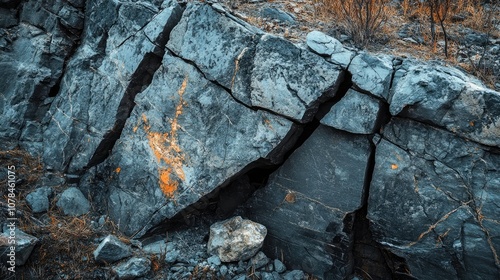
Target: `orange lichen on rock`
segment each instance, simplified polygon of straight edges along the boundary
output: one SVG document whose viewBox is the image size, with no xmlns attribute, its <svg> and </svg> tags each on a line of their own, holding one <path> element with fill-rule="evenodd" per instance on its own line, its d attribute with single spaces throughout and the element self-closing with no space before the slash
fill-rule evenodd
<svg viewBox="0 0 500 280">
<path fill-rule="evenodd" d="M 166 196 L 171 197 L 172 197 L 174 193 L 177 189 L 178 187 L 178 182 L 174 180 L 171 180 L 170 176 L 171 174 L 171 169 L 169 168 L 167 169 L 161 169 L 159 170 L 160 176 L 159 174 L 160 182 L 160 187 L 162 191 Z"/>
<path fill-rule="evenodd" d="M 115 170 L 116 173 L 120 173 L 121 169 L 120 167 L 117 167 Z"/>
<path fill-rule="evenodd" d="M 396 164 L 392 164 L 391 166 L 391 170 L 392 169 L 394 170 L 398 168 L 398 165 Z"/>
<path fill-rule="evenodd" d="M 179 184 L 178 180 L 185 180 L 185 175 L 183 168 L 185 157 L 179 144 L 177 132 L 179 127 L 178 119 L 181 114 L 186 103 L 183 98 L 183 95 L 187 86 L 188 78 L 186 77 L 183 81 L 178 93 L 179 97 L 179 101 L 176 107 L 175 115 L 171 122 L 171 128 L 169 133 L 152 132 L 147 118 L 143 113 L 142 118 L 144 125 L 144 129 L 148 139 L 148 143 L 160 167 L 158 170 L 159 176 L 159 182 L 160 188 L 166 197 L 173 197 L 175 192 L 178 188 Z M 167 167 L 162 167 L 163 163 Z"/>
</svg>

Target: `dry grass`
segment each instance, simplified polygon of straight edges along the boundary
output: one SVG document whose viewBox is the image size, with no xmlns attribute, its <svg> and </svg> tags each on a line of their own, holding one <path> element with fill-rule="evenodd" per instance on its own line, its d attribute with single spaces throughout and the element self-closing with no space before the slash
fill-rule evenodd
<svg viewBox="0 0 500 280">
<path fill-rule="evenodd" d="M 342 1 L 332 0 L 312 0 L 316 9 L 316 16 L 325 20 L 335 19 L 343 30 L 349 34 L 358 45 L 365 46 L 369 43 L 374 41 L 380 35 L 384 25 L 390 15 L 393 14 L 388 0 L 346 0 Z"/>
<path fill-rule="evenodd" d="M 462 32 L 468 28 L 495 38 L 500 37 L 500 30 L 494 26 L 494 22 L 500 22 L 500 9 L 495 8 L 495 4 L 488 6 L 480 0 L 458 0 L 454 1 L 440 0 L 404 0 L 390 4 L 381 0 L 348 0 L 344 1 L 330 0 L 309 0 L 315 8 L 315 19 L 330 23 L 334 30 L 351 35 L 358 45 L 362 46 L 371 51 L 391 53 L 397 55 L 410 56 L 422 59 L 441 59 L 455 66 L 459 66 L 482 79 L 488 86 L 493 87 L 499 79 L 497 73 L 485 66 L 481 57 L 470 57 L 468 63 L 458 63 L 457 58 L 459 54 L 459 44 L 467 33 Z M 416 30 L 422 40 L 417 44 L 403 41 L 398 35 L 398 31 L 407 24 L 411 24 Z M 432 31 L 430 2 L 434 4 L 433 14 L 434 22 L 434 32 Z M 444 30 L 452 40 L 447 40 L 447 58 L 444 45 L 445 35 Z M 368 20 L 362 17 L 363 14 L 373 16 Z M 365 32 L 367 24 L 373 28 Z M 376 10 L 375 5 L 369 6 L 374 3 L 379 3 Z M 443 20 L 442 29 L 439 19 Z M 365 7 L 372 7 L 371 11 Z M 324 30 L 331 34 L 331 30 Z M 382 10 L 382 15 L 377 17 Z"/>
<path fill-rule="evenodd" d="M 16 184 L 16 190 L 26 190 L 33 187 L 33 184 L 42 176 L 43 172 L 43 166 L 41 162 L 40 158 L 36 158 L 32 156 L 27 152 L 19 149 L 14 150 L 0 151 L 0 163 L 2 167 L 13 165 L 15 166 L 16 178 L 19 180 Z M 0 183 L 3 186 L 7 185 L 7 178 L 1 180 Z"/>
</svg>

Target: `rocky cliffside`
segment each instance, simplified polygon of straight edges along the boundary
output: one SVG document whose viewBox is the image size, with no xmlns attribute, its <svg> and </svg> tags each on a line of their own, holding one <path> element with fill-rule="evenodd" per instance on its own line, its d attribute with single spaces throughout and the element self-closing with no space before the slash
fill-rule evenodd
<svg viewBox="0 0 500 280">
<path fill-rule="evenodd" d="M 219 4 L 173 1 L 28 0 L 0 2 L 0 81 L 1 87 L 0 110 L 0 149 L 9 150 L 20 148 L 42 159 L 46 174 L 63 174 L 66 186 L 76 186 L 92 203 L 92 215 L 108 215 L 125 235 L 139 238 L 160 227 L 181 221 L 214 205 L 220 218 L 232 216 L 235 211 L 268 227 L 264 250 L 268 256 L 283 258 L 287 266 L 305 271 L 320 279 L 343 279 L 356 275 L 370 279 L 499 279 L 500 271 L 500 93 L 487 89 L 479 80 L 436 62 L 424 62 L 384 55 L 375 55 L 343 47 L 338 41 L 319 32 L 311 32 L 302 46 L 266 33 L 233 16 Z"/>
</svg>

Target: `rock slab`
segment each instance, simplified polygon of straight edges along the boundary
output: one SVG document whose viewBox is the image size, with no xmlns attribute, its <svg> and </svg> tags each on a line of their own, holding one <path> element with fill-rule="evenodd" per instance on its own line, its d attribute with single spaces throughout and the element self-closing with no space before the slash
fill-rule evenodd
<svg viewBox="0 0 500 280">
<path fill-rule="evenodd" d="M 375 166 L 368 204 L 368 216 L 377 241 L 395 253 L 405 258 L 412 274 L 419 279 L 444 278 L 454 277 L 468 279 L 494 279 L 498 277 L 500 270 L 498 255 L 500 248 L 500 228 L 498 219 L 500 211 L 497 205 L 500 191 L 500 155 L 486 147 L 458 137 L 448 131 L 406 119 L 395 118 L 385 127 L 383 137 L 377 144 L 375 160 Z"/>
</svg>

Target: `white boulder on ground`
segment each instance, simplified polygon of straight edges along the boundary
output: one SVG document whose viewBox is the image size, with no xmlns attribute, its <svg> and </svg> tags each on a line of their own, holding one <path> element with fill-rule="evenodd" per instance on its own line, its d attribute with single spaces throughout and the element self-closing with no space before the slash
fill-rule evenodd
<svg viewBox="0 0 500 280">
<path fill-rule="evenodd" d="M 207 253 L 218 256 L 222 262 L 231 262 L 250 259 L 261 249 L 264 240 L 267 234 L 267 230 L 265 226 L 237 216 L 230 219 L 215 223 L 210 228 L 210 237 L 207 246 Z"/>
</svg>

